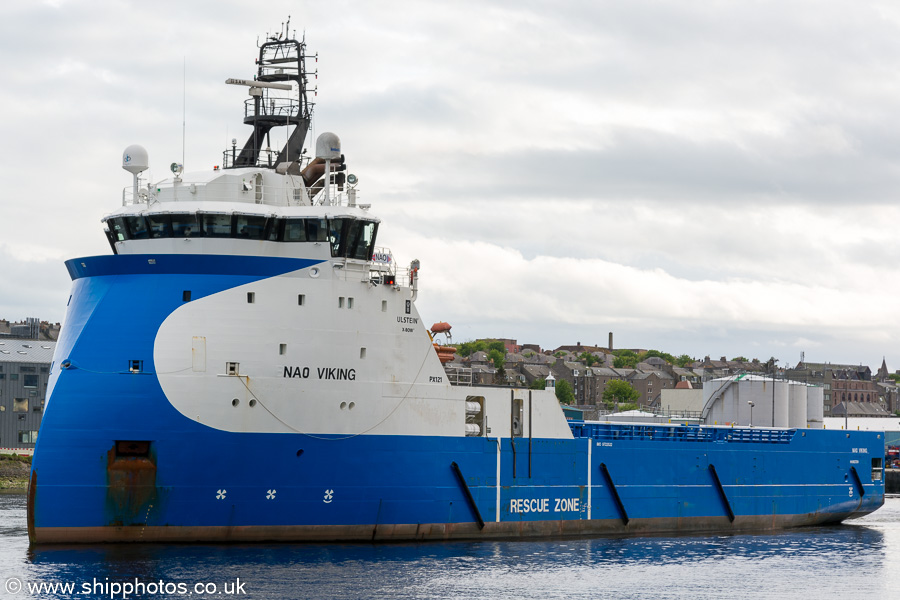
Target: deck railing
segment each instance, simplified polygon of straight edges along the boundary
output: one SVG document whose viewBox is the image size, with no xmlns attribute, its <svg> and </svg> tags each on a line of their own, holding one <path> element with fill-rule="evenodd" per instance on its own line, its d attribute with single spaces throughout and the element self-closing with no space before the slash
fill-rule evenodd
<svg viewBox="0 0 900 600">
<path fill-rule="evenodd" d="M 720 427 L 705 427 L 690 425 L 632 425 L 608 423 L 569 423 L 575 437 L 594 439 L 600 441 L 633 440 L 644 441 L 722 442 L 731 443 L 773 443 L 786 444 L 791 442 L 797 431 L 796 429 L 751 428 L 743 427 L 726 428 Z"/>
</svg>

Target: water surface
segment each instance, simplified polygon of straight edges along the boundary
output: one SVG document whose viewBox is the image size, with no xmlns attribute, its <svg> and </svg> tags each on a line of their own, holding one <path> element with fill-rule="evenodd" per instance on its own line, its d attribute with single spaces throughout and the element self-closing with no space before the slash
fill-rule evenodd
<svg viewBox="0 0 900 600">
<path fill-rule="evenodd" d="M 665 599 L 730 598 L 900 599 L 900 498 L 889 498 L 882 509 L 864 518 L 838 526 L 799 529 L 772 534 L 566 540 L 523 542 L 464 542 L 404 544 L 178 545 L 111 545 L 28 549 L 24 495 L 0 495 L 0 598 L 122 598 L 125 584 L 184 586 L 185 594 L 157 592 L 151 587 L 127 597 L 144 598 L 337 598 L 445 599 L 478 598 L 642 598 Z M 74 591 L 28 591 L 28 585 L 64 583 L 74 584 Z M 24 589 L 12 595 L 4 588 L 21 580 Z"/>
</svg>

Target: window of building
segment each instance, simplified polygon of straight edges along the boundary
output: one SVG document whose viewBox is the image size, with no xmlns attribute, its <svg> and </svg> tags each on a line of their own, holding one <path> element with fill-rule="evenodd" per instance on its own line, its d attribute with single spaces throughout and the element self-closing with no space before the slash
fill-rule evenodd
<svg viewBox="0 0 900 600">
<path fill-rule="evenodd" d="M 37 439 L 38 431 L 30 431 L 27 430 L 23 431 L 18 431 L 18 443 L 23 444 L 35 444 Z"/>
<path fill-rule="evenodd" d="M 24 374 L 24 387 L 29 388 L 36 388 L 38 384 L 38 376 L 35 374 Z"/>
<path fill-rule="evenodd" d="M 32 366 L 21 366 L 19 370 L 20 372 L 25 373 L 32 373 L 36 372 L 36 368 Z M 27 346 L 25 347 L 31 347 L 29 346 L 25 345 Z"/>
<path fill-rule="evenodd" d="M 15 398 L 13 402 L 13 412 L 28 412 L 28 398 Z"/>
</svg>

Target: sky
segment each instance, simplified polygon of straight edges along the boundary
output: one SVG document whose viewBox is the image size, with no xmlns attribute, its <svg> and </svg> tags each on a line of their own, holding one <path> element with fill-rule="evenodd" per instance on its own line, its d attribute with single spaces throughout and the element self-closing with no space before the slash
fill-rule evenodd
<svg viewBox="0 0 900 600">
<path fill-rule="evenodd" d="M 165 178 L 169 163 L 183 160 L 187 172 L 217 165 L 232 136 L 243 141 L 251 129 L 240 122 L 246 90 L 223 84 L 226 77 L 252 78 L 258 38 L 279 30 L 286 17 L 318 56 L 313 133 L 337 132 L 361 197 L 382 220 L 378 238 L 401 264 L 421 260 L 418 310 L 426 322 L 449 321 L 456 341 L 499 336 L 548 348 L 577 343 L 605 346 L 612 331 L 616 348 L 655 348 L 678 355 L 777 358 L 783 366 L 806 361 L 900 367 L 900 238 L 900 3 L 820 0 L 682 2 L 675 0 L 334 2 L 150 2 L 57 0 L 6 5 L 0 28 L 0 132 L 6 143 L 0 174 L 0 318 L 63 321 L 70 284 L 63 262 L 68 258 L 111 253 L 99 220 L 118 206 L 131 176 L 120 167 L 123 148 L 137 142 L 149 150 L 152 180 Z"/>
</svg>

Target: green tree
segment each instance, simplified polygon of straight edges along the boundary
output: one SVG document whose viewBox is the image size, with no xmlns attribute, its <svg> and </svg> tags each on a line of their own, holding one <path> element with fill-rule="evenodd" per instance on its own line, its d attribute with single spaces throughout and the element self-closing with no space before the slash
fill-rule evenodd
<svg viewBox="0 0 900 600">
<path fill-rule="evenodd" d="M 620 380 L 611 380 L 606 385 L 602 397 L 603 402 L 606 404 L 607 408 L 611 409 L 636 402 L 640 397 L 640 393 L 631 386 L 628 382 Z"/>
<path fill-rule="evenodd" d="M 571 384 L 565 380 L 557 380 L 555 388 L 555 394 L 560 403 L 565 404 L 573 404 L 575 399 Z"/>
<path fill-rule="evenodd" d="M 689 366 L 693 363 L 696 362 L 695 359 L 686 354 L 683 354 L 675 358 L 674 364 L 679 367 L 684 368 Z"/>
<path fill-rule="evenodd" d="M 640 356 L 632 350 L 622 349 L 624 350 L 619 350 L 613 351 L 613 355 L 615 356 L 613 366 L 616 368 L 634 368 L 640 360 Z"/>
<path fill-rule="evenodd" d="M 470 356 L 472 353 L 480 351 L 490 352 L 492 350 L 496 350 L 505 355 L 506 349 L 504 343 L 498 340 L 489 340 L 484 340 L 468 341 L 457 344 L 457 354 L 464 357 Z"/>
<path fill-rule="evenodd" d="M 457 352 L 460 356 L 467 357 L 476 352 L 484 349 L 482 342 L 476 342 L 471 340 L 457 344 Z"/>
<path fill-rule="evenodd" d="M 583 352 L 579 357 L 584 364 L 588 367 L 590 367 L 599 362 L 599 358 L 592 354 L 587 352 Z"/>
<path fill-rule="evenodd" d="M 505 345 L 502 341 L 496 340 L 485 340 L 487 349 L 492 351 L 495 350 L 505 355 L 506 351 Z"/>
<path fill-rule="evenodd" d="M 492 361 L 495 368 L 499 371 L 504 369 L 505 357 L 504 353 L 495 349 L 491 349 L 488 354 L 488 359 Z"/>
<path fill-rule="evenodd" d="M 545 389 L 546 385 L 546 380 L 541 378 L 535 378 L 529 386 L 529 389 L 536 390 L 541 390 Z"/>
<path fill-rule="evenodd" d="M 650 357 L 658 357 L 664 360 L 669 364 L 673 364 L 676 360 L 674 356 L 668 353 L 656 350 L 651 349 L 641 355 L 641 360 L 645 360 Z"/>
<path fill-rule="evenodd" d="M 748 359 L 742 356 L 738 356 L 731 359 L 731 361 L 748 362 Z"/>
</svg>

